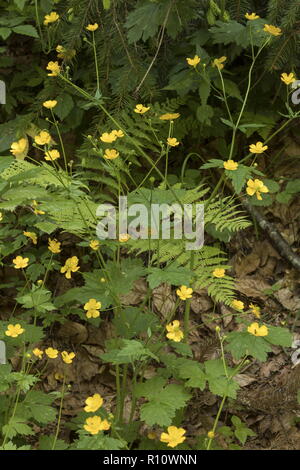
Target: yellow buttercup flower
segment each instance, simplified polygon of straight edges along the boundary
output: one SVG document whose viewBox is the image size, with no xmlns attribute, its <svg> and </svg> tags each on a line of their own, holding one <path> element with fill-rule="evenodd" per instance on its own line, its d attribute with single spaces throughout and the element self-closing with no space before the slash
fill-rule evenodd
<svg viewBox="0 0 300 470">
<path fill-rule="evenodd" d="M 59 45 L 56 47 L 57 57 L 66 60 L 71 60 L 76 54 L 76 50 L 74 49 L 67 49 L 61 45 Z"/>
<path fill-rule="evenodd" d="M 255 144 L 251 144 L 249 147 L 249 149 L 250 153 L 259 154 L 260 154 L 267 150 L 268 148 L 268 146 L 266 145 L 264 146 L 262 142 L 261 143 L 260 141 Z"/>
<path fill-rule="evenodd" d="M 71 364 L 73 360 L 75 357 L 75 353 L 73 352 L 68 353 L 67 351 L 63 351 L 62 353 L 61 351 L 61 355 L 63 360 L 66 364 Z"/>
<path fill-rule="evenodd" d="M 255 13 L 250 13 L 252 14 L 246 13 L 245 16 L 246 19 L 251 20 L 255 20 L 260 18 L 260 16 Z"/>
<path fill-rule="evenodd" d="M 217 59 L 214 59 L 213 63 L 213 67 L 217 67 L 220 71 L 221 70 L 224 68 L 224 63 L 227 59 L 226 55 L 221 57 Z"/>
<path fill-rule="evenodd" d="M 3 215 L 1 211 L 0 213 L 0 221 L 4 220 L 3 219 Z"/>
<path fill-rule="evenodd" d="M 115 135 L 117 138 L 121 138 L 124 137 L 124 132 L 120 129 L 118 130 L 112 130 L 111 133 Z"/>
<path fill-rule="evenodd" d="M 168 138 L 167 141 L 168 145 L 172 147 L 178 146 L 181 143 L 175 138 Z"/>
<path fill-rule="evenodd" d="M 176 119 L 180 117 L 180 113 L 166 113 L 162 115 L 158 118 L 161 120 L 172 120 Z"/>
<path fill-rule="evenodd" d="M 260 318 L 261 314 L 260 316 L 260 307 L 255 305 L 251 303 L 249 306 L 253 315 L 254 315 L 258 318 Z"/>
<path fill-rule="evenodd" d="M 100 138 L 101 141 L 107 143 L 111 143 L 118 139 L 114 132 L 108 133 L 106 132 L 102 134 Z"/>
<path fill-rule="evenodd" d="M 147 112 L 150 108 L 151 107 L 146 107 L 141 104 L 137 104 L 134 110 L 134 112 L 138 113 L 139 114 L 143 114 Z"/>
<path fill-rule="evenodd" d="M 86 317 L 89 318 L 98 318 L 100 316 L 100 312 L 99 310 L 95 310 L 91 309 L 86 312 Z"/>
<path fill-rule="evenodd" d="M 194 58 L 186 58 L 186 60 L 188 64 L 189 65 L 195 67 L 199 64 L 201 60 L 199 56 L 197 55 L 195 55 Z"/>
<path fill-rule="evenodd" d="M 17 141 L 12 143 L 11 145 L 10 152 L 16 157 L 18 157 L 26 153 L 28 146 L 28 142 L 26 138 L 22 138 Z"/>
<path fill-rule="evenodd" d="M 232 307 L 237 310 L 243 310 L 244 308 L 244 303 L 241 301 L 237 300 L 233 300 L 231 304 Z"/>
<path fill-rule="evenodd" d="M 115 158 L 119 157 L 119 152 L 117 150 L 113 149 L 106 149 L 104 154 L 103 157 L 110 160 L 117 159 Z"/>
<path fill-rule="evenodd" d="M 123 234 L 120 234 L 119 237 L 119 242 L 123 243 L 127 242 L 130 238 L 130 235 L 127 233 Z"/>
<path fill-rule="evenodd" d="M 98 416 L 94 416 L 86 419 L 84 427 L 84 429 L 90 433 L 90 434 L 95 435 L 99 433 L 99 431 L 109 430 L 111 425 L 110 424 L 107 420 L 103 420 Z"/>
<path fill-rule="evenodd" d="M 225 269 L 221 268 L 216 268 L 213 272 L 213 276 L 219 278 L 223 278 L 225 275 Z"/>
<path fill-rule="evenodd" d="M 169 426 L 167 429 L 168 433 L 162 433 L 160 437 L 160 441 L 167 444 L 167 446 L 173 448 L 185 441 L 186 437 L 183 435 L 187 432 L 182 428 L 178 428 L 175 426 Z"/>
<path fill-rule="evenodd" d="M 72 256 L 74 257 L 69 258 L 65 261 L 65 265 L 61 268 L 60 272 L 63 273 L 65 273 L 65 277 L 68 279 L 72 278 L 71 277 L 71 273 L 74 272 L 74 273 L 78 271 L 80 268 L 78 265 L 78 259 L 76 256 Z"/>
<path fill-rule="evenodd" d="M 59 350 L 58 352 L 58 350 L 51 347 L 50 347 L 45 350 L 45 353 L 49 358 L 54 359 L 58 357 Z"/>
<path fill-rule="evenodd" d="M 36 233 L 32 232 L 30 232 L 24 231 L 23 234 L 24 235 L 32 240 L 33 244 L 37 245 L 37 237 Z"/>
<path fill-rule="evenodd" d="M 101 308 L 101 302 L 100 302 L 93 298 L 92 298 L 84 305 L 84 309 L 87 310 L 97 310 Z"/>
<path fill-rule="evenodd" d="M 174 320 L 174 321 L 166 325 L 167 332 L 169 332 L 166 335 L 167 338 L 176 342 L 180 342 L 183 338 L 184 336 L 183 332 L 180 328 L 180 323 L 178 320 Z"/>
<path fill-rule="evenodd" d="M 24 258 L 21 256 L 17 256 L 14 260 L 13 258 L 13 263 L 15 264 L 14 268 L 16 269 L 20 269 L 25 268 L 28 266 L 29 258 Z"/>
<path fill-rule="evenodd" d="M 250 179 L 249 181 L 248 179 L 246 191 L 249 196 L 251 196 L 256 195 L 256 196 L 258 200 L 262 200 L 261 193 L 268 193 L 269 191 L 269 189 L 264 184 L 261 180 L 257 179 L 254 180 Z"/>
<path fill-rule="evenodd" d="M 35 356 L 39 359 L 42 359 L 42 357 L 44 353 L 43 351 L 38 348 L 34 348 L 32 352 L 34 356 Z"/>
<path fill-rule="evenodd" d="M 186 300 L 190 298 L 192 298 L 193 289 L 188 287 L 184 285 L 183 285 L 178 289 L 177 288 L 176 292 L 178 296 L 181 300 Z"/>
<path fill-rule="evenodd" d="M 207 433 L 207 437 L 210 439 L 212 439 L 216 436 L 215 435 L 214 431 L 210 431 Z"/>
<path fill-rule="evenodd" d="M 95 24 L 88 24 L 90 25 L 86 26 L 86 30 L 91 31 L 92 31 L 92 32 L 97 30 L 99 26 L 96 22 Z"/>
<path fill-rule="evenodd" d="M 60 158 L 60 152 L 58 150 L 54 149 L 50 150 L 48 150 L 44 156 L 45 160 L 49 161 L 53 161 L 59 158 Z"/>
<path fill-rule="evenodd" d="M 263 30 L 268 33 L 275 36 L 278 36 L 282 34 L 282 32 L 281 28 L 277 27 L 273 25 L 271 25 L 265 24 Z"/>
<path fill-rule="evenodd" d="M 257 322 L 253 322 L 247 329 L 247 331 L 251 334 L 255 336 L 267 336 L 269 332 L 267 327 L 264 325 L 261 326 L 261 328 Z"/>
<path fill-rule="evenodd" d="M 7 326 L 7 330 L 5 332 L 6 335 L 11 337 L 14 338 L 15 338 L 22 334 L 22 333 L 26 330 L 22 328 L 20 324 L 16 324 L 14 325 L 10 324 Z"/>
<path fill-rule="evenodd" d="M 238 163 L 230 159 L 223 163 L 223 165 L 226 170 L 233 171 L 237 170 L 238 166 Z"/>
<path fill-rule="evenodd" d="M 57 101 L 55 100 L 50 100 L 43 102 L 43 106 L 48 109 L 52 109 L 57 105 Z"/>
<path fill-rule="evenodd" d="M 48 76 L 57 76 L 60 72 L 60 66 L 58 62 L 56 61 L 50 61 L 45 69 L 48 70 L 52 73 L 48 73 Z"/>
<path fill-rule="evenodd" d="M 97 393 L 92 396 L 88 397 L 85 401 L 86 405 L 84 408 L 84 411 L 89 412 L 95 412 L 101 407 L 103 403 L 103 398 Z"/>
<path fill-rule="evenodd" d="M 51 142 L 51 138 L 50 134 L 46 131 L 41 131 L 39 134 L 34 137 L 34 140 L 36 144 L 43 146 L 43 145 L 47 145 Z"/>
<path fill-rule="evenodd" d="M 45 214 L 45 212 L 41 210 L 37 209 L 38 204 L 36 200 L 33 200 L 32 202 L 32 206 L 31 206 L 33 209 L 35 214 L 37 215 L 41 215 Z"/>
<path fill-rule="evenodd" d="M 100 243 L 98 240 L 92 240 L 89 245 L 93 250 L 97 251 L 99 249 Z"/>
<path fill-rule="evenodd" d="M 56 22 L 59 18 L 59 15 L 54 11 L 53 11 L 49 14 L 45 15 L 44 20 L 44 25 L 46 25 L 47 26 L 48 24 Z"/>
<path fill-rule="evenodd" d="M 287 85 L 289 85 L 296 81 L 296 77 L 295 77 L 294 73 L 286 74 L 288 73 L 282 73 L 281 76 L 281 80 Z"/>
<path fill-rule="evenodd" d="M 48 241 L 48 248 L 53 254 L 57 254 L 61 252 L 60 246 L 61 248 L 61 243 L 54 239 L 53 240 L 49 238 Z"/>
</svg>

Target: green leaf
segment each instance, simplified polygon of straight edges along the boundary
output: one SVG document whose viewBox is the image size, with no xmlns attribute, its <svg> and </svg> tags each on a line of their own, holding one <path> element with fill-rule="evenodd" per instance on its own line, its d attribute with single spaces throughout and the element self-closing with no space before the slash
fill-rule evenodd
<svg viewBox="0 0 300 470">
<path fill-rule="evenodd" d="M 272 344 L 284 347 L 291 347 L 293 339 L 293 337 L 291 333 L 288 329 L 280 327 L 268 326 L 268 336 L 264 337 L 266 341 L 270 342 Z"/>
<path fill-rule="evenodd" d="M 201 100 L 201 104 L 204 105 L 208 104 L 207 103 L 207 101 L 211 91 L 211 84 L 209 79 L 208 78 L 208 77 L 201 76 L 201 82 L 199 88 L 199 95 Z"/>
<path fill-rule="evenodd" d="M 35 27 L 31 25 L 20 25 L 12 28 L 13 32 L 15 33 L 24 35 L 36 38 L 40 38 L 39 37 L 38 33 Z"/>
<path fill-rule="evenodd" d="M 253 356 L 255 358 L 261 361 L 265 361 L 267 358 L 267 353 L 273 351 L 269 344 L 265 341 L 264 337 L 258 337 L 249 333 L 250 332 L 244 331 L 246 332 L 231 332 L 226 336 L 226 340 L 230 344 L 227 344 L 225 349 L 231 352 L 235 359 L 239 359 L 247 355 Z"/>
<path fill-rule="evenodd" d="M 293 194 L 300 193 L 300 179 L 294 179 L 296 180 L 289 181 L 286 187 L 285 191 L 290 194 Z"/>
<path fill-rule="evenodd" d="M 157 317 L 152 314 L 146 313 L 138 308 L 134 307 L 128 307 L 123 310 L 122 315 L 114 316 L 113 323 L 116 328 L 117 334 L 126 339 L 130 339 L 138 335 L 143 332 L 147 332 L 148 329 L 155 330 L 158 324 Z"/>
<path fill-rule="evenodd" d="M 225 170 L 226 175 L 231 179 L 234 189 L 237 194 L 240 194 L 247 180 L 251 175 L 251 168 L 241 164 L 239 164 L 237 169 L 233 171 L 227 170 Z"/>
<path fill-rule="evenodd" d="M 65 450 L 68 448 L 68 444 L 64 441 L 60 439 L 56 440 L 54 448 L 53 449 L 53 444 L 55 437 L 54 435 L 49 435 L 51 436 L 45 435 L 41 435 L 39 441 L 39 450 Z"/>
<path fill-rule="evenodd" d="M 0 27 L 0 37 L 2 37 L 4 41 L 5 40 L 9 37 L 12 31 L 10 28 L 6 27 Z"/>
<path fill-rule="evenodd" d="M 58 102 L 54 109 L 53 108 L 54 112 L 59 118 L 61 120 L 65 119 L 70 113 L 72 110 L 74 106 L 74 102 L 71 96 L 70 95 L 65 93 L 65 94 L 59 96 L 57 100 Z"/>
<path fill-rule="evenodd" d="M 213 43 L 225 45 L 235 42 L 238 45 L 244 47 L 242 48 L 247 48 L 250 43 L 250 38 L 247 30 L 245 26 L 241 24 L 236 21 L 231 20 L 227 22 L 217 21 L 215 26 L 212 27 L 208 30 L 212 33 Z"/>
<path fill-rule="evenodd" d="M 254 432 L 249 428 L 236 416 L 232 416 L 231 420 L 235 428 L 234 433 L 234 434 L 241 443 L 243 445 L 244 445 L 247 439 L 247 437 L 251 436 L 252 437 L 256 436 L 256 433 Z"/>
<path fill-rule="evenodd" d="M 106 362 L 110 362 L 114 364 L 123 364 L 132 363 L 139 360 L 140 361 L 146 357 L 150 357 L 158 361 L 158 358 L 148 349 L 143 346 L 143 344 L 138 341 L 134 340 L 122 340 L 121 344 L 119 349 L 112 349 L 106 353 L 101 355 L 102 360 Z"/>
<path fill-rule="evenodd" d="M 22 435 L 33 435 L 35 434 L 33 430 L 24 422 L 24 418 L 22 417 L 14 416 L 9 419 L 8 424 L 4 425 L 1 432 L 9 438 L 12 438 L 19 434 Z"/>
<path fill-rule="evenodd" d="M 243 102 L 243 98 L 242 97 L 239 89 L 236 83 L 231 80 L 227 79 L 223 79 L 225 89 L 226 93 L 229 97 L 233 97 L 238 99 L 239 101 Z M 219 76 L 218 78 L 213 81 L 215 85 L 218 89 L 223 90 L 222 86 L 222 82 Z"/>
<path fill-rule="evenodd" d="M 167 283 L 173 285 L 188 285 L 190 279 L 192 275 L 192 271 L 185 267 L 180 266 L 176 263 L 174 263 L 170 266 L 166 266 L 165 268 L 158 268 L 154 267 L 148 268 L 148 273 L 147 279 L 149 283 L 149 287 L 152 289 L 163 283 Z"/>
<path fill-rule="evenodd" d="M 224 161 L 219 159 L 211 159 L 206 163 L 201 166 L 200 169 L 217 168 L 224 168 L 223 163 L 224 165 Z"/>
<path fill-rule="evenodd" d="M 22 10 L 24 9 L 25 4 L 27 0 L 14 0 L 14 2 L 19 9 Z"/>
<path fill-rule="evenodd" d="M 111 0 L 102 0 L 103 2 L 103 7 L 106 11 L 107 10 L 110 8 L 111 4 Z"/>
<path fill-rule="evenodd" d="M 190 397 L 190 396 L 181 385 L 172 384 L 167 386 L 165 379 L 156 376 L 141 384 L 138 384 L 135 388 L 135 395 L 138 397 L 145 397 L 148 401 L 148 403 L 141 405 L 141 419 L 146 422 L 147 425 L 152 426 L 156 424 L 162 426 L 169 426 L 172 422 L 175 415 L 176 411 L 185 406 Z"/>
<path fill-rule="evenodd" d="M 200 364 L 195 361 L 187 361 L 179 367 L 179 376 L 183 379 L 187 380 L 185 385 L 189 387 L 198 388 L 203 391 L 205 387 L 206 383 L 206 376 Z"/>
</svg>

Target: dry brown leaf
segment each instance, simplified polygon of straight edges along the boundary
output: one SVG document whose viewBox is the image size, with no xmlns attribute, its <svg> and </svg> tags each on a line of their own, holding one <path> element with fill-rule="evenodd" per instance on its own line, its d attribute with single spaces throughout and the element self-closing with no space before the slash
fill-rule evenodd
<svg viewBox="0 0 300 470">
<path fill-rule="evenodd" d="M 194 294 L 191 300 L 191 308 L 196 314 L 205 312 L 209 310 L 213 307 L 213 303 L 211 299 L 207 294 L 207 291 L 204 289 L 195 289 Z"/>
<path fill-rule="evenodd" d="M 124 305 L 136 305 L 143 301 L 144 298 L 147 292 L 147 284 L 145 280 L 146 279 L 140 279 L 136 281 L 135 281 L 133 289 L 128 293 L 125 295 L 121 295 L 121 300 Z"/>
<path fill-rule="evenodd" d="M 265 300 L 267 296 L 263 293 L 264 290 L 270 288 L 270 285 L 260 278 L 247 276 L 248 277 L 242 278 L 237 280 L 236 286 L 236 290 L 241 293 L 248 297 L 258 298 L 264 300 Z"/>
<path fill-rule="evenodd" d="M 300 308 L 300 300 L 299 296 L 295 295 L 288 287 L 281 289 L 273 295 L 277 298 L 284 308 L 293 312 L 299 310 Z"/>
<path fill-rule="evenodd" d="M 239 387 L 244 387 L 250 384 L 255 381 L 256 381 L 256 378 L 249 376 L 251 375 L 243 374 L 238 374 L 234 376 L 233 380 L 234 380 L 241 386 Z"/>
<path fill-rule="evenodd" d="M 88 333 L 87 328 L 83 325 L 79 323 L 71 321 L 67 321 L 62 325 L 60 326 L 57 335 L 60 338 L 64 341 L 67 342 L 74 344 L 80 344 L 85 342 L 88 337 Z"/>
<path fill-rule="evenodd" d="M 250 254 L 241 259 L 235 261 L 234 267 L 237 275 L 239 277 L 244 277 L 248 274 L 253 273 L 259 267 L 260 263 L 260 256 L 255 253 L 252 251 Z"/>
<path fill-rule="evenodd" d="M 171 286 L 167 284 L 163 284 L 153 290 L 153 304 L 156 310 L 160 313 L 165 317 L 173 311 L 175 306 L 175 296 L 172 292 Z"/>
</svg>

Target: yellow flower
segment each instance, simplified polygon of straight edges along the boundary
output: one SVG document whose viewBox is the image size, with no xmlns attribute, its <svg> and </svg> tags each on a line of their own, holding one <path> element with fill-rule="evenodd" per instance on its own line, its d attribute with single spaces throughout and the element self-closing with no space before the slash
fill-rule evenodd
<svg viewBox="0 0 300 470">
<path fill-rule="evenodd" d="M 48 238 L 48 248 L 52 253 L 57 254 L 61 252 L 60 245 L 61 247 L 61 243 L 59 242 L 55 239 L 51 240 L 53 239 Z"/>
<path fill-rule="evenodd" d="M 158 118 L 161 120 L 173 120 L 179 118 L 180 114 L 178 113 L 166 113 L 162 115 Z"/>
<path fill-rule="evenodd" d="M 199 64 L 201 60 L 198 55 L 195 55 L 194 58 L 186 58 L 186 60 L 188 64 L 189 65 L 195 67 Z"/>
<path fill-rule="evenodd" d="M 86 317 L 89 318 L 98 318 L 100 316 L 100 312 L 99 310 L 95 310 L 91 309 L 86 312 Z"/>
<path fill-rule="evenodd" d="M 60 158 L 60 152 L 58 150 L 54 149 L 52 150 L 48 150 L 44 156 L 45 160 L 49 161 L 53 161 L 59 158 Z"/>
<path fill-rule="evenodd" d="M 220 268 L 216 268 L 213 272 L 213 276 L 219 278 L 223 278 L 225 275 L 225 269 Z"/>
<path fill-rule="evenodd" d="M 59 19 L 59 15 L 54 11 L 53 10 L 50 14 L 46 15 L 45 14 L 44 21 L 44 25 L 48 25 L 49 23 L 53 23 L 57 21 Z"/>
<path fill-rule="evenodd" d="M 261 193 L 268 193 L 269 191 L 269 189 L 265 186 L 261 180 L 257 179 L 254 180 L 250 179 L 249 181 L 248 179 L 246 191 L 249 196 L 251 196 L 256 195 L 256 196 L 258 200 L 262 200 Z"/>
<path fill-rule="evenodd" d="M 20 269 L 25 268 L 28 266 L 29 258 L 24 258 L 21 256 L 17 256 L 14 260 L 13 258 L 13 263 L 15 264 L 14 268 L 16 269 Z"/>
<path fill-rule="evenodd" d="M 48 70 L 52 73 L 48 73 L 48 76 L 57 76 L 60 72 L 60 66 L 58 62 L 56 61 L 50 61 L 45 69 Z"/>
<path fill-rule="evenodd" d="M 3 219 L 3 215 L 1 211 L 0 213 L 0 221 L 4 220 Z"/>
<path fill-rule="evenodd" d="M 232 307 L 237 310 L 243 310 L 244 308 L 244 303 L 241 301 L 237 300 L 233 300 L 231 304 Z"/>
<path fill-rule="evenodd" d="M 250 13 L 252 14 L 246 13 L 245 16 L 246 19 L 251 20 L 255 20 L 260 18 L 260 16 L 255 13 Z"/>
<path fill-rule="evenodd" d="M 43 351 L 38 348 L 34 348 L 36 349 L 33 349 L 32 354 L 33 352 L 33 355 L 40 359 L 42 359 L 42 357 L 44 353 Z"/>
<path fill-rule="evenodd" d="M 261 143 L 260 141 L 255 144 L 251 144 L 249 147 L 249 151 L 252 153 L 256 154 L 260 154 L 264 152 L 264 151 L 268 149 L 268 146 L 266 145 L 264 146 L 262 142 Z"/>
<path fill-rule="evenodd" d="M 67 351 L 63 351 L 62 353 L 61 351 L 61 355 L 63 360 L 66 364 L 71 364 L 73 360 L 75 357 L 75 353 L 73 352 L 68 353 Z"/>
<path fill-rule="evenodd" d="M 58 352 L 58 350 L 51 347 L 50 347 L 45 350 L 45 353 L 49 358 L 54 359 L 58 357 L 59 350 Z"/>
<path fill-rule="evenodd" d="M 46 131 L 41 131 L 39 134 L 34 137 L 34 140 L 36 144 L 41 145 L 45 145 L 50 143 L 51 142 L 51 138 L 50 134 Z"/>
<path fill-rule="evenodd" d="M 101 407 L 103 403 L 103 398 L 99 395 L 101 394 L 94 394 L 94 395 L 89 397 L 85 400 L 86 406 L 84 407 L 84 411 L 89 412 L 95 412 Z"/>
<path fill-rule="evenodd" d="M 10 324 L 7 326 L 7 330 L 5 332 L 6 335 L 11 337 L 14 338 L 15 338 L 20 335 L 25 331 L 21 326 L 20 324 L 16 324 L 14 325 Z"/>
<path fill-rule="evenodd" d="M 30 232 L 24 231 L 23 234 L 27 237 L 31 239 L 34 245 L 35 244 L 36 246 L 37 242 L 37 236 L 34 232 Z"/>
<path fill-rule="evenodd" d="M 251 310 L 253 315 L 254 315 L 258 318 L 260 318 L 261 314 L 260 316 L 260 307 L 255 305 L 251 303 L 249 306 Z"/>
<path fill-rule="evenodd" d="M 220 59 L 215 59 L 213 62 L 213 67 L 217 67 L 220 71 L 221 70 L 224 68 L 224 64 L 223 64 L 227 59 L 226 55 L 219 58 Z"/>
<path fill-rule="evenodd" d="M 92 298 L 84 305 L 84 309 L 87 310 L 97 310 L 101 308 L 101 302 L 98 302 L 96 299 Z"/>
<path fill-rule="evenodd" d="M 183 285 L 178 289 L 176 291 L 177 294 L 181 300 L 185 300 L 191 298 L 192 298 L 193 289 L 188 287 L 184 285 Z"/>
<path fill-rule="evenodd" d="M 92 31 L 92 32 L 97 30 L 99 26 L 96 22 L 95 24 L 89 24 L 86 28 L 86 30 L 91 31 Z"/>
<path fill-rule="evenodd" d="M 293 83 L 296 79 L 294 73 L 286 74 L 288 73 L 282 73 L 281 76 L 281 80 L 287 85 L 289 85 Z"/>
<path fill-rule="evenodd" d="M 98 240 L 92 240 L 89 245 L 93 250 L 97 251 L 99 249 L 100 243 Z"/>
<path fill-rule="evenodd" d="M 174 321 L 166 325 L 166 328 L 168 332 L 166 335 L 167 338 L 176 342 L 180 342 L 183 339 L 184 335 L 181 329 L 180 328 L 180 323 L 178 320 L 174 320 Z"/>
<path fill-rule="evenodd" d="M 117 137 L 120 138 L 124 137 L 124 135 L 123 131 L 119 129 L 120 130 L 113 130 L 112 129 L 111 134 L 113 134 Z"/>
<path fill-rule="evenodd" d="M 43 106 L 48 109 L 52 109 L 53 108 L 57 105 L 57 101 L 55 100 L 49 100 L 44 102 L 43 101 Z"/>
<path fill-rule="evenodd" d="M 182 428 L 178 428 L 175 426 L 169 426 L 167 429 L 168 433 L 162 433 L 160 437 L 160 441 L 167 444 L 168 447 L 172 447 L 173 448 L 182 443 L 187 438 L 183 435 L 187 432 Z"/>
<path fill-rule="evenodd" d="M 80 268 L 78 265 L 78 259 L 76 256 L 72 256 L 74 257 L 69 258 L 65 261 L 65 265 L 61 268 L 60 272 L 63 273 L 65 273 L 65 277 L 68 279 L 72 278 L 71 277 L 71 273 L 73 272 L 77 272 Z"/>
<path fill-rule="evenodd" d="M 104 154 L 103 157 L 110 160 L 117 159 L 115 158 L 119 157 L 119 152 L 117 150 L 113 149 L 106 149 Z"/>
<path fill-rule="evenodd" d="M 265 24 L 263 30 L 268 33 L 275 36 L 278 36 L 282 34 L 282 30 L 278 27 L 271 25 Z"/>
<path fill-rule="evenodd" d="M 261 328 L 257 322 L 253 322 L 247 329 L 247 331 L 251 334 L 257 336 L 267 336 L 268 334 L 268 328 L 264 325 L 261 326 Z"/>
<path fill-rule="evenodd" d="M 207 436 L 209 439 L 213 439 L 215 437 L 215 433 L 213 431 L 209 431 L 207 434 Z"/>
<path fill-rule="evenodd" d="M 155 432 L 150 432 L 147 434 L 147 438 L 151 440 L 153 440 L 157 439 L 157 436 Z"/>
<path fill-rule="evenodd" d="M 39 215 L 45 214 L 45 212 L 41 210 L 37 209 L 38 204 L 36 200 L 33 200 L 32 202 L 32 206 L 30 206 L 34 209 L 34 213 L 37 215 L 41 214 Z"/>
<path fill-rule="evenodd" d="M 58 52 L 57 57 L 65 60 L 69 60 L 73 58 L 76 54 L 76 50 L 72 49 L 67 49 L 61 45 L 58 45 L 56 48 L 57 54 Z"/>
<path fill-rule="evenodd" d="M 99 433 L 99 431 L 109 430 L 110 426 L 109 422 L 105 419 L 106 420 L 102 420 L 99 416 L 94 416 L 86 419 L 84 427 L 84 429 L 90 433 L 90 434 L 95 435 Z"/>
<path fill-rule="evenodd" d="M 28 146 L 28 142 L 26 138 L 22 138 L 17 141 L 12 143 L 11 145 L 10 152 L 16 157 L 20 156 L 26 152 Z"/>
<path fill-rule="evenodd" d="M 232 160 L 227 160 L 227 161 L 223 163 L 224 168 L 227 170 L 233 171 L 237 170 L 238 166 L 238 163 Z"/>
<path fill-rule="evenodd" d="M 106 143 L 110 143 L 114 142 L 117 138 L 117 137 L 114 132 L 108 133 L 106 132 L 102 134 L 100 138 L 101 141 Z"/>
<path fill-rule="evenodd" d="M 179 142 L 178 142 L 176 138 L 168 138 L 167 141 L 168 145 L 172 147 L 178 146 L 181 143 Z"/>
<path fill-rule="evenodd" d="M 147 112 L 150 108 L 151 107 L 146 107 L 141 104 L 137 104 L 134 110 L 134 112 L 138 113 L 139 114 L 143 114 Z"/>
<path fill-rule="evenodd" d="M 119 238 L 119 242 L 123 243 L 127 242 L 130 238 L 130 235 L 126 233 L 124 234 L 120 234 Z"/>
</svg>

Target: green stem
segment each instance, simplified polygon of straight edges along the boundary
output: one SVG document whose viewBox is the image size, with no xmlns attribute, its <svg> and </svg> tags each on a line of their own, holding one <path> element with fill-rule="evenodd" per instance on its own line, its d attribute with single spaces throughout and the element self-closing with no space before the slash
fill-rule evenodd
<svg viewBox="0 0 300 470">
<path fill-rule="evenodd" d="M 60 428 L 61 419 L 62 415 L 62 409 L 64 397 L 65 389 L 65 375 L 64 373 L 62 388 L 62 393 L 60 403 L 59 413 L 58 418 L 57 424 L 56 431 L 53 442 L 52 449 L 50 450 L 54 450 L 57 441 Z"/>
</svg>

